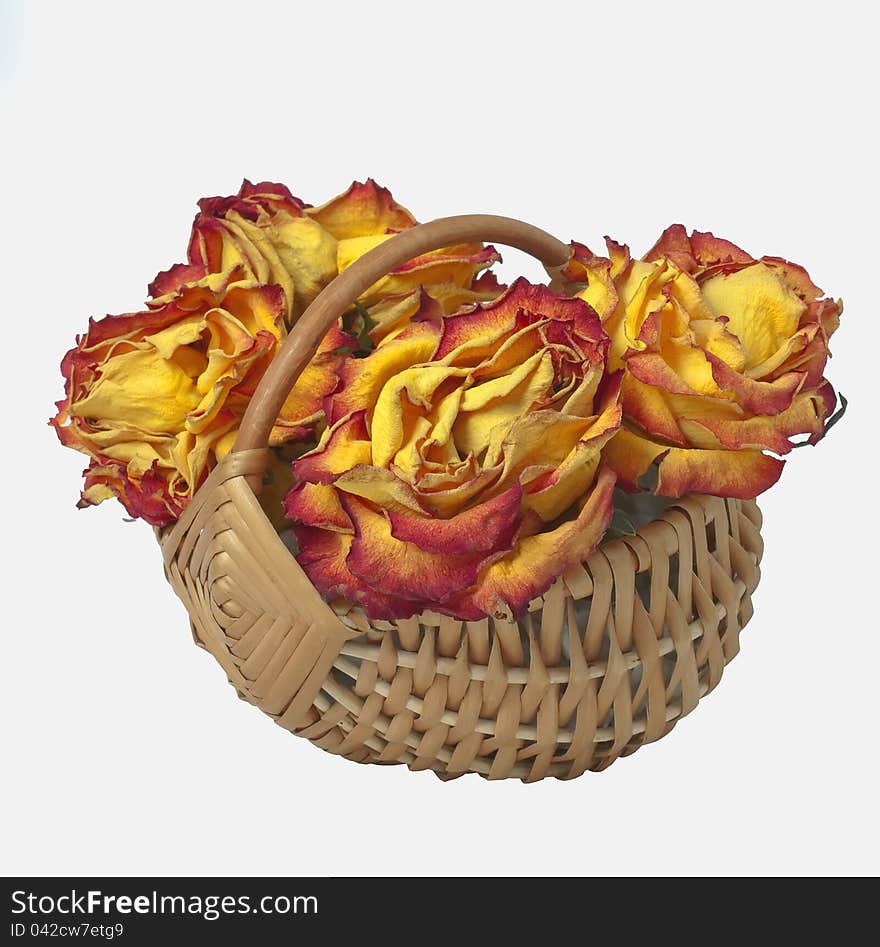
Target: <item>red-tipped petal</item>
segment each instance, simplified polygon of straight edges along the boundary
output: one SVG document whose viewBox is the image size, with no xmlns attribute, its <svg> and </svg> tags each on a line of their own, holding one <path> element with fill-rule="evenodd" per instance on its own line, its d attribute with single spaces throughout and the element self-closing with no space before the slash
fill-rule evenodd
<svg viewBox="0 0 880 947">
<path fill-rule="evenodd" d="M 588 558 L 598 545 L 610 524 L 613 511 L 613 494 L 615 474 L 603 465 L 598 472 L 595 485 L 576 519 L 564 522 L 554 530 L 529 536 L 520 540 L 513 551 L 485 568 L 475 587 L 444 603 L 444 609 L 455 615 L 469 616 L 475 613 L 510 619 L 522 615 L 533 598 L 544 593 L 557 578 L 573 565 Z"/>
<path fill-rule="evenodd" d="M 310 209 L 305 213 L 316 220 L 338 240 L 350 239 L 408 229 L 418 223 L 412 214 L 394 200 L 389 189 L 379 186 L 372 178 L 363 183 L 355 182 L 346 191 L 319 207 Z"/>
<path fill-rule="evenodd" d="M 737 451 L 747 449 L 770 450 L 779 454 L 786 454 L 793 448 L 789 438 L 799 434 L 810 434 L 815 437 L 822 431 L 825 406 L 823 400 L 812 393 L 803 393 L 795 399 L 789 408 L 773 416 L 760 415 L 749 418 L 736 419 L 703 417 L 682 421 L 683 426 L 694 425 L 710 432 L 724 448 Z"/>
<path fill-rule="evenodd" d="M 353 526 L 339 499 L 338 492 L 333 486 L 303 482 L 293 487 L 284 497 L 283 506 L 286 517 L 299 524 L 333 530 L 341 532 L 353 533 Z"/>
<path fill-rule="evenodd" d="M 682 224 L 672 224 L 664 230 L 657 242 L 642 258 L 647 261 L 654 261 L 665 257 L 672 260 L 678 267 L 686 272 L 691 273 L 696 269 L 697 264 L 686 229 Z"/>
<path fill-rule="evenodd" d="M 388 517 L 346 494 L 341 500 L 355 527 L 355 535 L 346 561 L 350 571 L 370 588 L 384 595 L 422 602 L 424 607 L 441 602 L 473 584 L 488 555 L 482 551 L 461 555 L 429 552 L 411 543 L 396 539 L 392 534 Z"/>
<path fill-rule="evenodd" d="M 607 339 L 598 316 L 592 308 L 580 299 L 560 296 L 544 286 L 531 284 L 523 278 L 519 278 L 497 299 L 449 317 L 444 322 L 443 334 L 434 359 L 440 360 L 457 348 L 472 341 L 486 341 L 510 332 L 517 325 L 528 325 L 540 319 L 548 319 L 567 324 L 578 338 L 607 348 Z"/>
<path fill-rule="evenodd" d="M 321 444 L 295 461 L 293 467 L 295 476 L 299 479 L 313 483 L 330 484 L 343 473 L 360 464 L 369 464 L 371 459 L 371 449 L 364 411 L 359 411 L 350 415 L 327 432 Z"/>
<path fill-rule="evenodd" d="M 305 573 L 326 600 L 340 598 L 362 606 L 369 617 L 374 620 L 386 620 L 408 618 L 422 610 L 421 602 L 393 598 L 367 586 L 351 573 L 346 562 L 353 540 L 353 536 L 306 526 L 294 526 L 293 531 L 299 550 L 296 558 Z"/>
<path fill-rule="evenodd" d="M 778 481 L 785 462 L 755 450 L 732 451 L 724 450 L 704 450 L 672 448 L 659 462 L 659 480 L 656 492 L 661 495 L 679 497 L 692 493 L 697 493 L 744 499 L 753 499 Z"/>
<path fill-rule="evenodd" d="M 509 548 L 519 526 L 519 508 L 522 490 L 518 483 L 496 497 L 478 504 L 448 519 L 394 512 L 389 512 L 391 533 L 396 539 L 414 544 L 426 552 L 455 555 L 465 555 L 477 552 L 486 553 Z"/>
<path fill-rule="evenodd" d="M 680 429 L 676 413 L 672 410 L 663 393 L 659 388 L 642 382 L 633 375 L 624 378 L 621 397 L 624 416 L 642 428 L 649 434 L 667 441 L 672 444 L 687 445 L 687 439 Z"/>
<path fill-rule="evenodd" d="M 619 486 L 628 491 L 635 491 L 639 489 L 638 480 L 651 466 L 657 459 L 670 449 L 667 445 L 659 444 L 641 434 L 625 429 L 620 429 L 602 449 L 602 459 L 616 473 Z"/>
<path fill-rule="evenodd" d="M 749 264 L 753 261 L 753 257 L 736 245 L 729 241 L 715 236 L 710 232 L 693 231 L 690 239 L 692 250 L 698 264 L 705 267 L 721 263 Z"/>
<path fill-rule="evenodd" d="M 148 294 L 154 298 L 177 292 L 185 285 L 202 279 L 207 275 L 205 266 L 201 263 L 190 264 L 179 264 L 174 265 L 166 271 L 160 272 L 148 286 Z"/>
<path fill-rule="evenodd" d="M 787 409 L 802 386 L 805 378 L 803 373 L 791 372 L 771 381 L 761 381 L 752 379 L 734 369 L 708 351 L 703 353 L 710 364 L 713 377 L 720 388 L 735 393 L 739 404 L 747 411 L 756 414 L 774 415 Z"/>
<path fill-rule="evenodd" d="M 256 185 L 245 179 L 236 195 L 225 197 L 207 197 L 200 200 L 198 205 L 203 214 L 212 217 L 221 217 L 230 211 L 234 211 L 246 219 L 254 221 L 258 218 L 260 210 L 271 212 L 283 210 L 292 216 L 300 216 L 302 211 L 307 205 L 292 194 L 286 186 L 271 182 L 261 182 Z"/>
</svg>

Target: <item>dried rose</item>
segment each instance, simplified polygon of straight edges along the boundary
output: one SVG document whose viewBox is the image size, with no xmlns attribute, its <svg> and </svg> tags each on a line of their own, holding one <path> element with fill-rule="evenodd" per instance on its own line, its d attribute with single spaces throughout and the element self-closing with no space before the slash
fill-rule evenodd
<svg viewBox="0 0 880 947">
<path fill-rule="evenodd" d="M 626 367 L 622 388 L 624 427 L 603 451 L 606 460 L 630 488 L 656 462 L 659 467 L 658 493 L 678 497 L 691 491 L 743 498 L 755 497 L 777 481 L 785 462 L 775 456 L 789 453 L 794 435 L 807 434 L 811 443 L 820 438 L 837 398 L 823 375 L 828 355 L 828 339 L 838 326 L 841 304 L 825 297 L 803 268 L 774 256 L 756 259 L 728 241 L 673 225 L 642 260 L 631 261 L 627 248 L 609 240 L 607 257 L 597 257 L 576 243 L 565 273 L 566 279 L 585 285 L 578 294 L 596 307 L 611 338 L 610 367 Z"/>
<path fill-rule="evenodd" d="M 80 506 L 92 505 L 112 496 L 118 497 L 130 514 L 162 527 L 177 518 L 212 466 L 230 450 L 246 405 L 284 334 L 284 302 L 281 287 L 260 285 L 244 278 L 242 268 L 236 267 L 222 274 L 212 274 L 183 287 L 158 308 L 95 320 L 62 362 L 66 394 L 51 422 L 63 443 L 91 457 Z M 273 443 L 280 443 L 300 434 L 328 387 L 320 357 L 287 402 L 273 432 Z M 349 341 L 336 330 L 323 343 L 331 350 Z"/>
<path fill-rule="evenodd" d="M 608 340 L 594 311 L 582 301 L 565 298 L 520 279 L 499 299 L 446 316 L 438 302 L 424 294 L 413 324 L 380 342 L 368 358 L 348 360 L 341 368 L 339 389 L 325 402 L 329 427 L 317 448 L 293 463 L 299 483 L 285 498 L 299 546 L 299 562 L 319 590 L 328 598 L 341 596 L 361 604 L 372 618 L 406 617 L 429 607 L 462 619 L 516 615 L 570 565 L 586 557 L 596 546 L 611 519 L 614 475 L 600 463 L 600 449 L 618 428 L 617 379 L 604 374 Z"/>
<path fill-rule="evenodd" d="M 260 283 L 276 283 L 284 289 L 287 324 L 291 325 L 323 288 L 360 256 L 394 234 L 417 225 L 412 214 L 396 202 L 389 191 L 370 179 L 363 183 L 354 182 L 348 190 L 319 207 L 311 207 L 293 196 L 285 186 L 266 182 L 254 185 L 245 180 L 237 196 L 202 198 L 193 226 L 186 264 L 178 264 L 157 277 L 149 291 L 162 302 L 166 293 L 177 291 L 181 285 L 236 265 L 243 266 L 247 276 Z M 374 285 L 361 298 L 361 304 L 371 305 L 385 297 L 424 288 L 439 298 L 469 288 L 478 273 L 500 258 L 493 248 L 478 244 L 464 244 L 435 251 L 407 263 Z"/>
</svg>

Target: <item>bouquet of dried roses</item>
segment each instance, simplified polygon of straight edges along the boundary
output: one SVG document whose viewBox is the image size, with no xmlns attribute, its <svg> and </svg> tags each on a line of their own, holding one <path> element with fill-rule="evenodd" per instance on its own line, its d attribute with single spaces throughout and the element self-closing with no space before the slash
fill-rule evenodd
<svg viewBox="0 0 880 947">
<path fill-rule="evenodd" d="M 394 232 L 415 226 L 415 218 L 372 181 L 357 184 L 317 209 L 303 203 L 280 184 L 244 182 L 237 196 L 201 200 L 188 243 L 187 260 L 158 275 L 148 287 L 150 296 L 143 311 L 94 320 L 62 362 L 66 393 L 52 422 L 62 442 L 90 456 L 80 505 L 89 506 L 115 496 L 132 516 L 163 527 L 177 519 L 214 464 L 229 452 L 245 408 L 259 380 L 292 325 L 318 293 L 359 256 Z M 490 249 L 464 244 L 428 256 L 391 275 L 359 303 L 372 309 L 376 321 L 405 319 L 407 301 L 421 287 L 448 310 L 487 296 L 476 276 L 499 257 Z M 278 416 L 271 444 L 313 444 L 323 416 L 322 401 L 337 385 L 336 371 L 347 353 L 356 353 L 359 339 L 342 324 L 329 332 Z"/>
<path fill-rule="evenodd" d="M 480 219 L 543 258 L 552 277 L 547 285 L 499 284 L 489 269 L 501 257 L 462 226 L 437 230 L 466 237 L 438 249 L 412 215 L 369 180 L 314 208 L 277 184 L 243 184 L 237 196 L 200 200 L 185 260 L 155 277 L 143 311 L 93 321 L 62 362 L 66 394 L 51 422 L 63 443 L 89 455 L 81 506 L 116 496 L 130 514 L 160 528 L 170 579 L 190 607 L 197 639 L 215 653 L 241 692 L 295 730 L 357 759 L 412 759 L 413 739 L 395 740 L 387 734 L 402 713 L 401 735 L 435 733 L 424 754 L 433 769 L 519 775 L 574 773 L 594 764 L 594 744 L 611 741 L 599 763 L 606 766 L 640 733 L 644 742 L 668 726 L 717 681 L 720 666 L 733 655 L 756 579 L 758 511 L 750 501 L 777 481 L 792 447 L 817 442 L 837 417 L 835 393 L 823 374 L 842 304 L 824 296 L 803 268 L 777 257 L 754 258 L 731 242 L 673 225 L 640 260 L 610 238 L 604 256 L 499 217 Z M 260 497 L 276 538 L 240 539 L 274 591 L 286 583 L 309 601 L 256 603 L 236 569 L 217 574 L 217 557 L 189 559 L 237 521 L 217 513 L 225 503 L 253 508 L 254 494 L 218 495 L 245 475 Z M 314 342 L 266 427 L 270 454 L 236 443 L 244 418 L 272 378 L 271 367 L 300 323 Z M 552 753 L 538 753 L 539 731 L 508 727 L 536 720 L 552 688 L 549 665 L 564 667 L 565 694 L 553 696 Z M 614 649 L 636 655 L 605 696 L 587 683 L 598 661 L 607 688 Z M 391 717 L 355 738 L 371 692 Z M 298 572 L 268 565 L 284 539 L 296 557 Z M 325 304 L 333 319 L 314 336 L 321 304 L 353 286 L 353 297 Z M 652 497 L 655 523 L 639 521 L 638 493 Z M 425 714 L 429 692 L 442 677 L 434 728 Z M 342 696 L 330 670 L 350 676 L 353 689 Z M 455 683 L 456 665 L 462 682 L 481 682 L 472 699 Z M 662 657 L 673 651 L 691 670 L 668 668 Z M 302 612 L 319 637 L 306 647 Z M 293 637 L 267 642 L 279 621 Z M 619 687 L 631 703 L 628 719 L 616 701 Z M 395 247 L 422 247 L 401 263 Z M 683 620 L 689 651 L 674 636 Z"/>
</svg>

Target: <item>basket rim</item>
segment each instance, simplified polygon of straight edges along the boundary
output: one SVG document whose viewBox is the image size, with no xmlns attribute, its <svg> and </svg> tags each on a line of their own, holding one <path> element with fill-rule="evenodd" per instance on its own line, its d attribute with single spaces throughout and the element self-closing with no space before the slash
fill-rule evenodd
<svg viewBox="0 0 880 947">
<path fill-rule="evenodd" d="M 298 564 L 296 556 L 275 528 L 259 501 L 258 493 L 252 485 L 261 476 L 269 448 L 255 448 L 228 454 L 217 464 L 203 483 L 195 492 L 182 516 L 174 523 L 165 527 L 154 527 L 154 532 L 165 553 L 166 562 L 195 519 L 206 498 L 210 497 L 213 487 L 231 480 L 239 480 L 251 496 L 266 526 L 272 531 L 280 548 Z M 705 518 L 711 507 L 720 503 L 751 504 L 758 510 L 755 501 L 697 493 L 691 493 L 679 498 L 670 498 L 670 503 L 652 520 L 637 527 L 633 535 L 603 539 L 588 557 L 559 575 L 545 592 L 532 598 L 522 616 L 485 616 L 486 620 L 506 620 L 516 622 L 526 616 L 542 610 L 549 593 L 562 582 L 570 589 L 573 584 L 582 590 L 585 579 L 591 586 L 589 563 L 616 550 L 626 550 L 626 554 L 638 558 L 632 547 L 634 541 L 665 525 L 663 515 L 675 510 L 698 512 Z M 423 624 L 434 625 L 441 620 L 464 621 L 427 609 L 409 618 L 386 620 L 369 618 L 361 605 L 342 598 L 328 600 L 320 596 L 339 621 L 349 629 L 362 633 L 365 629 L 392 630 L 399 621 L 417 621 Z"/>
<path fill-rule="evenodd" d="M 484 620 L 521 622 L 526 616 L 541 612 L 548 598 L 561 583 L 571 597 L 578 599 L 587 597 L 591 593 L 583 594 L 584 582 L 594 585 L 591 576 L 596 572 L 589 566 L 601 557 L 606 558 L 619 550 L 633 559 L 639 574 L 638 557 L 633 547 L 633 541 L 643 539 L 652 532 L 669 525 L 662 517 L 671 511 L 692 512 L 699 511 L 704 517 L 707 524 L 714 521 L 714 516 L 706 514 L 720 499 L 723 503 L 732 499 L 708 494 L 692 493 L 674 500 L 654 519 L 639 526 L 634 534 L 603 539 L 587 558 L 571 566 L 556 577 L 546 591 L 530 600 L 524 612 L 517 616 L 486 615 Z M 427 608 L 407 619 L 370 619 L 361 605 L 338 598 L 326 602 L 345 625 L 362 633 L 367 627 L 382 631 L 393 630 L 400 621 L 417 622 L 421 625 L 438 625 L 442 621 L 464 621 Z M 733 502 L 739 505 L 755 501 L 745 501 L 733 498 Z"/>
</svg>

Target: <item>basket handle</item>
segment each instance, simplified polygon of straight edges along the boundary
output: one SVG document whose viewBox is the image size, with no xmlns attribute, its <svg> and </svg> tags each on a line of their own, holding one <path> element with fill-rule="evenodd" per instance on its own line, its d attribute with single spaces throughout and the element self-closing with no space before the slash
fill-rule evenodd
<svg viewBox="0 0 880 947">
<path fill-rule="evenodd" d="M 245 412 L 232 452 L 267 448 L 271 429 L 288 394 L 329 330 L 356 299 L 374 283 L 404 263 L 422 254 L 454 244 L 481 241 L 505 244 L 531 254 L 549 268 L 561 266 L 568 259 L 568 246 L 540 229 L 515 219 L 492 215 L 464 215 L 437 219 L 401 232 L 366 253 L 329 283 L 310 305 L 296 323 L 259 383 Z"/>
</svg>

